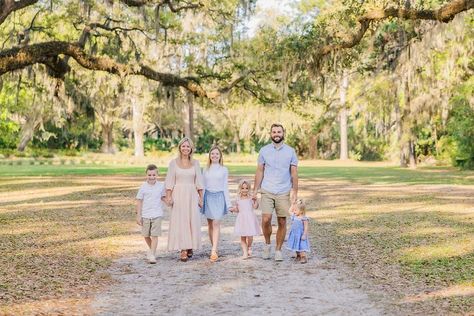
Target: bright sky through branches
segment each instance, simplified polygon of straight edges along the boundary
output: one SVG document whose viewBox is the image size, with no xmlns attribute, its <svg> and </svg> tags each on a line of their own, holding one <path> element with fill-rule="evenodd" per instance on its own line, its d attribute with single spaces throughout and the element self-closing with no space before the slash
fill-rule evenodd
<svg viewBox="0 0 474 316">
<path fill-rule="evenodd" d="M 291 7 L 291 3 L 296 2 L 293 0 L 258 0 L 256 4 L 256 14 L 251 17 L 247 25 L 248 29 L 248 36 L 253 37 L 257 29 L 263 24 L 267 23 L 269 16 L 275 17 L 276 16 L 290 15 L 295 10 Z"/>
</svg>

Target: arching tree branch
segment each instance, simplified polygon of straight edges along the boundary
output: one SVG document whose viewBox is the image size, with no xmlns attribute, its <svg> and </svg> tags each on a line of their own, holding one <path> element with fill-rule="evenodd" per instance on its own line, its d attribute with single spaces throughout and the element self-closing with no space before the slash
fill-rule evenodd
<svg viewBox="0 0 474 316">
<path fill-rule="evenodd" d="M 153 38 L 142 29 L 137 27 L 133 27 L 129 28 L 119 26 L 111 27 L 106 24 L 96 23 L 91 23 L 87 25 L 90 27 L 88 28 L 95 29 L 97 28 L 102 29 L 111 32 L 116 32 L 118 31 L 126 33 L 127 32 L 135 31 L 139 32 L 144 35 L 144 36 L 150 40 L 156 40 Z"/>
<path fill-rule="evenodd" d="M 446 23 L 452 20 L 457 14 L 474 8 L 474 0 L 454 0 L 435 10 L 422 10 L 399 8 L 392 7 L 388 8 L 378 8 L 372 9 L 358 19 L 359 24 L 359 28 L 356 33 L 354 33 L 343 39 L 338 43 L 325 45 L 316 50 L 314 56 L 314 60 L 318 61 L 319 59 L 335 50 L 355 47 L 355 46 L 359 44 L 372 22 L 383 20 L 389 18 L 396 18 L 408 20 L 431 20 Z"/>
<path fill-rule="evenodd" d="M 432 20 L 446 23 L 450 21 L 459 13 L 474 8 L 474 0 L 453 0 L 436 10 L 422 10 L 399 8 L 383 8 L 373 9 L 367 12 L 364 16 L 359 19 L 360 22 L 365 21 L 373 21 L 382 20 L 391 17 L 409 20 Z"/>
<path fill-rule="evenodd" d="M 123 3 L 131 7 L 141 7 L 147 5 L 167 6 L 172 12 L 176 13 L 183 10 L 194 9 L 200 8 L 204 5 L 199 2 L 194 3 L 192 2 L 182 1 L 162 0 L 159 1 L 155 0 L 119 0 Z"/>
<path fill-rule="evenodd" d="M 171 0 L 163 1 L 163 2 L 167 3 L 167 4 L 169 8 L 172 12 L 176 13 L 182 10 L 186 10 L 199 8 L 203 6 L 203 4 L 199 3 L 190 3 L 184 2 L 186 3 L 180 6 L 175 6 L 172 2 Z"/>
<path fill-rule="evenodd" d="M 223 92 L 228 91 L 227 87 L 216 91 L 210 92 L 206 91 L 198 82 L 198 78 L 188 77 L 182 77 L 172 74 L 158 72 L 145 65 L 128 65 L 119 63 L 107 57 L 96 57 L 88 55 L 83 49 L 79 43 L 73 43 L 58 41 L 49 42 L 34 44 L 19 48 L 14 48 L 0 52 L 0 76 L 8 72 L 23 68 L 38 63 L 44 64 L 53 69 L 64 73 L 69 71 L 69 66 L 60 59 L 59 55 L 65 55 L 76 60 L 83 67 L 87 69 L 103 71 L 122 76 L 133 75 L 140 75 L 152 80 L 157 81 L 166 86 L 173 86 L 185 88 L 196 96 L 210 98 L 215 98 Z M 240 76 L 235 82 L 230 84 L 231 88 L 243 79 Z"/>
<path fill-rule="evenodd" d="M 197 9 L 203 7 L 203 4 L 200 2 L 196 2 L 164 0 L 118 0 L 121 2 L 131 7 L 140 7 L 148 5 L 167 6 L 172 12 L 176 13 L 185 10 L 193 9 Z M 40 0 L 0 0 L 0 25 L 4 22 L 9 15 L 14 12 L 37 3 Z"/>
<path fill-rule="evenodd" d="M 26 7 L 34 4 L 38 2 L 38 0 L 0 0 L 0 26 L 12 12 L 22 9 Z"/>
</svg>

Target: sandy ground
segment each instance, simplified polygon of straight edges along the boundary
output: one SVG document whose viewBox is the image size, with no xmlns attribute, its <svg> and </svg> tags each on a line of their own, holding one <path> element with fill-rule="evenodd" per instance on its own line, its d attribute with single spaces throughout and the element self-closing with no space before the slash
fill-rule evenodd
<svg viewBox="0 0 474 316">
<path fill-rule="evenodd" d="M 90 308 L 98 315 L 162 315 L 166 313 L 173 315 L 264 315 L 280 315 L 292 313 L 299 315 L 384 315 L 391 314 L 386 307 L 390 305 L 387 298 L 381 294 L 369 293 L 363 290 L 364 286 L 351 279 L 342 267 L 331 265 L 317 254 L 312 254 L 308 263 L 304 265 L 294 262 L 289 251 L 284 251 L 285 258 L 283 262 L 261 259 L 263 237 L 255 238 L 254 257 L 242 261 L 239 238 L 232 235 L 235 215 L 227 215 L 223 223 L 219 261 L 213 264 L 209 260 L 210 245 L 207 235 L 207 226 L 203 220 L 202 237 L 205 245 L 188 262 L 183 263 L 178 260 L 179 253 L 166 251 L 167 217 L 163 223 L 164 234 L 159 241 L 158 264 L 151 265 L 145 259 L 145 245 L 138 232 L 131 246 L 138 251 L 116 261 L 108 271 L 116 282 L 93 300 Z"/>
</svg>

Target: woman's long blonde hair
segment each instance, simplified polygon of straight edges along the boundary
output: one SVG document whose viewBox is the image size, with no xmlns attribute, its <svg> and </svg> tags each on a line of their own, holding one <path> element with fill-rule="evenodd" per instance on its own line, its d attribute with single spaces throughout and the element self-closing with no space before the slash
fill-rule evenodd
<svg viewBox="0 0 474 316">
<path fill-rule="evenodd" d="M 211 158 L 211 152 L 216 149 L 218 150 L 220 155 L 219 163 L 222 167 L 223 163 L 223 155 L 222 151 L 218 146 L 214 145 L 210 150 L 208 154 L 208 155 L 207 169 L 209 169 L 212 163 Z"/>
<path fill-rule="evenodd" d="M 192 160 L 192 154 L 193 154 L 195 149 L 193 141 L 188 137 L 184 137 L 179 141 L 178 146 L 178 156 L 181 160 L 182 159 L 181 146 L 184 144 L 182 143 L 188 142 L 190 146 L 191 150 L 190 154 L 189 155 L 189 160 Z"/>
<path fill-rule="evenodd" d="M 251 186 L 251 182 L 249 180 L 243 179 L 239 181 L 238 187 L 237 194 L 240 199 L 241 195 L 241 192 L 243 184 L 247 184 L 248 189 L 249 193 L 250 196 Z"/>
</svg>

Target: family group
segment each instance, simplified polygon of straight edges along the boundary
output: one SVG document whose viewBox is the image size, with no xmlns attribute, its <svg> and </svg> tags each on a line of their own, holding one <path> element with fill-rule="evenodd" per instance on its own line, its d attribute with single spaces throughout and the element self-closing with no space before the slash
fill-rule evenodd
<svg viewBox="0 0 474 316">
<path fill-rule="evenodd" d="M 286 235 L 287 217 L 291 215 L 291 226 L 286 245 L 288 249 L 296 252 L 295 260 L 301 263 L 306 263 L 309 250 L 308 231 L 308 219 L 305 214 L 305 203 L 297 198 L 298 190 L 298 174 L 297 170 L 298 160 L 294 149 L 284 143 L 285 133 L 282 124 L 273 124 L 270 129 L 271 143 L 263 147 L 259 152 L 257 169 L 252 190 L 251 181 L 244 179 L 239 181 L 236 198 L 231 201 L 228 185 L 229 171 L 223 164 L 223 154 L 220 148 L 214 145 L 209 152 L 206 167 L 202 171 L 198 161 L 193 159 L 194 145 L 190 138 L 185 137 L 178 143 L 178 157 L 170 162 L 164 183 L 157 181 L 158 169 L 155 165 L 149 165 L 146 169 L 146 180 L 141 186 L 136 196 L 137 224 L 141 226 L 142 233 L 148 246 L 147 258 L 149 263 L 156 263 L 156 251 L 161 229 L 164 203 L 171 208 L 168 235 L 168 251 L 180 251 L 180 260 L 184 262 L 193 256 L 193 251 L 201 248 L 201 214 L 207 219 L 209 237 L 212 248 L 209 258 L 213 263 L 219 260 L 218 247 L 220 236 L 220 225 L 224 216 L 230 212 L 236 213 L 234 232 L 240 239 L 243 260 L 252 257 L 253 237 L 263 234 L 265 241 L 262 258 L 271 259 L 272 214 L 276 213 L 278 225 L 274 255 L 275 261 L 283 261 L 282 249 Z M 261 226 L 255 213 L 258 207 L 262 212 Z M 260 204 L 256 197 L 260 194 Z"/>
</svg>

